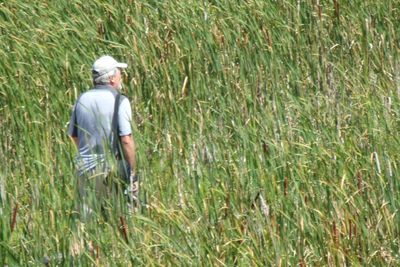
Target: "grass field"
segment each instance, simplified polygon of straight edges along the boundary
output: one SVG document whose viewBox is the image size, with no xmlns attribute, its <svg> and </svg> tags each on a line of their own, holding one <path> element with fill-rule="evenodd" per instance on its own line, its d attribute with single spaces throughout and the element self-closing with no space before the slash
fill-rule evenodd
<svg viewBox="0 0 400 267">
<path fill-rule="evenodd" d="M 0 3 L 0 162 L 0 266 L 36 266 L 46 263 L 52 266 L 128 266 L 132 265 L 167 266 L 400 266 L 400 2 L 396 0 L 372 1 L 307 0 L 303 1 L 228 0 L 214 1 L 103 1 L 37 1 L 10 0 Z M 91 64 L 102 54 L 109 54 L 128 64 L 124 90 L 132 103 L 141 185 L 140 198 L 145 205 L 135 214 L 123 217 L 118 208 L 107 221 L 99 215 L 90 223 L 81 223 L 74 212 L 76 181 L 72 159 L 76 152 L 67 135 L 67 126 L 72 106 L 78 95 L 91 87 Z"/>
</svg>

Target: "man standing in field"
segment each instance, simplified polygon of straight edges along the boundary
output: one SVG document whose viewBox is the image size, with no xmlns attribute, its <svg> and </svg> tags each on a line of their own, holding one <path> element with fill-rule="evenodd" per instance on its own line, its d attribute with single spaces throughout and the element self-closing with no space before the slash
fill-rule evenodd
<svg viewBox="0 0 400 267">
<path fill-rule="evenodd" d="M 125 193 L 128 194 L 128 198 L 136 202 L 138 194 L 138 182 L 136 176 L 136 162 L 135 145 L 132 133 L 131 124 L 132 116 L 130 102 L 126 97 L 120 94 L 122 87 L 121 70 L 127 67 L 127 63 L 120 63 L 110 56 L 102 56 L 93 63 L 92 73 L 94 88 L 81 94 L 77 100 L 71 115 L 68 133 L 78 148 L 76 159 L 80 204 L 85 214 L 96 206 L 102 206 L 111 192 L 121 192 L 121 188 L 126 188 Z M 111 181 L 113 176 L 118 177 L 117 181 Z"/>
</svg>

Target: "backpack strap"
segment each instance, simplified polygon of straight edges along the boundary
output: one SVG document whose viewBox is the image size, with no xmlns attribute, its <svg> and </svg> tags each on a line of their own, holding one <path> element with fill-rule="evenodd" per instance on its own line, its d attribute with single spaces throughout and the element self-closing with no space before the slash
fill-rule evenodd
<svg viewBox="0 0 400 267">
<path fill-rule="evenodd" d="M 113 115 L 112 124 L 112 136 L 113 134 L 112 143 L 112 151 L 114 152 L 117 157 L 121 157 L 122 154 L 119 148 L 120 148 L 119 143 L 119 129 L 118 120 L 119 108 L 120 104 L 121 94 L 118 92 L 115 97 L 114 111 Z"/>
</svg>

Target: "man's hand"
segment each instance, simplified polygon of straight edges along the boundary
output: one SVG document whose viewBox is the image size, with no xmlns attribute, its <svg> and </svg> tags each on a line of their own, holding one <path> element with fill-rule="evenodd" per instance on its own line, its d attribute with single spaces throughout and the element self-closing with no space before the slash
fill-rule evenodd
<svg viewBox="0 0 400 267">
<path fill-rule="evenodd" d="M 131 202 L 131 203 L 134 207 L 139 205 L 138 197 L 139 191 L 139 182 L 137 176 L 133 173 L 132 172 L 129 178 L 129 184 L 125 191 L 125 193 Z"/>
</svg>

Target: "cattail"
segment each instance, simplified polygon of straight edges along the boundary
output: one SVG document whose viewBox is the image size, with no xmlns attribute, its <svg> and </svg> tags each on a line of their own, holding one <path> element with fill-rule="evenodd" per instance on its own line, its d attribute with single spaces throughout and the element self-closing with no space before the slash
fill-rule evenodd
<svg viewBox="0 0 400 267">
<path fill-rule="evenodd" d="M 263 142 L 263 150 L 265 154 L 266 152 L 266 155 L 269 151 L 269 146 L 264 140 Z"/>
<path fill-rule="evenodd" d="M 16 220 L 19 207 L 19 205 L 20 204 L 16 203 L 15 207 L 14 207 L 12 216 L 11 225 L 11 232 L 13 232 L 15 228 L 16 224 Z"/>
<path fill-rule="evenodd" d="M 322 19 L 322 7 L 319 2 L 319 0 L 317 0 L 318 15 L 320 20 Z"/>
<path fill-rule="evenodd" d="M 333 68 L 332 64 L 329 63 L 326 68 L 326 74 L 327 82 L 329 89 L 333 90 L 334 91 L 335 91 L 335 87 L 333 73 Z"/>
<path fill-rule="evenodd" d="M 334 1 L 335 16 L 336 14 L 337 19 L 339 19 L 339 14 L 340 16 L 339 11 L 339 4 L 338 0 L 334 0 L 333 3 Z"/>
<path fill-rule="evenodd" d="M 100 36 L 104 36 L 105 32 L 105 30 L 104 23 L 101 21 L 99 21 L 97 27 L 97 31 Z"/>
<path fill-rule="evenodd" d="M 269 50 L 272 50 L 272 39 L 270 34 L 269 33 L 268 28 L 266 28 L 262 27 L 262 31 L 267 42 L 269 47 L 268 46 Z"/>
<path fill-rule="evenodd" d="M 337 226 L 335 221 L 334 220 L 332 228 L 333 240 L 336 246 L 339 246 L 339 236 Z"/>
<path fill-rule="evenodd" d="M 303 258 L 300 258 L 299 261 L 299 266 L 301 267 L 305 267 L 306 265 L 306 264 Z"/>
<path fill-rule="evenodd" d="M 99 266 L 100 264 L 99 245 L 95 245 L 94 241 L 90 241 L 88 245 L 88 248 L 90 253 L 92 257 L 93 258 L 94 258 L 96 263 L 95 266 Z"/>
<path fill-rule="evenodd" d="M 100 264 L 100 257 L 99 250 L 99 246 L 96 245 L 95 247 L 96 261 L 96 265 L 99 266 Z"/>
<path fill-rule="evenodd" d="M 121 215 L 120 217 L 120 225 L 121 223 L 120 230 L 122 235 L 124 239 L 127 243 L 129 243 L 128 240 L 127 226 L 123 217 Z"/>
<path fill-rule="evenodd" d="M 392 113 L 391 112 L 392 102 L 391 97 L 387 97 L 385 103 L 387 110 L 388 114 Z"/>
<path fill-rule="evenodd" d="M 285 176 L 284 181 L 284 196 L 287 196 L 288 194 L 288 180 L 287 176 Z"/>
<path fill-rule="evenodd" d="M 352 228 L 352 232 L 354 237 L 358 236 L 357 235 L 357 224 L 354 224 Z"/>
</svg>

